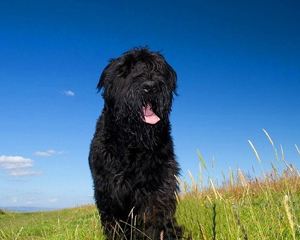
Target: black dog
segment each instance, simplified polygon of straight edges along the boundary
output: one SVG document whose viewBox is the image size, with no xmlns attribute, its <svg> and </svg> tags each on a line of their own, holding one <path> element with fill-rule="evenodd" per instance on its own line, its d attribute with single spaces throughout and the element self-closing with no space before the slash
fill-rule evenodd
<svg viewBox="0 0 300 240">
<path fill-rule="evenodd" d="M 108 239 L 182 239 L 182 230 L 177 224 L 174 216 L 176 208 L 176 193 L 178 189 L 176 177 L 180 171 L 174 155 L 172 138 L 170 134 L 171 128 L 169 120 L 173 96 L 176 88 L 176 73 L 160 53 L 152 52 L 145 48 L 139 48 L 124 53 L 121 57 L 112 60 L 104 70 L 97 86 L 99 90 L 103 88 L 104 108 L 98 121 L 90 149 L 89 162 L 94 183 L 95 199 L 100 214 L 103 227 Z"/>
</svg>

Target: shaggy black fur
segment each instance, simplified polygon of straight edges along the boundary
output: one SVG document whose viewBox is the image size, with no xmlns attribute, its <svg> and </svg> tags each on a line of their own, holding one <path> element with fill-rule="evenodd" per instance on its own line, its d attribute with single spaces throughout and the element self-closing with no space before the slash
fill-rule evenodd
<svg viewBox="0 0 300 240">
<path fill-rule="evenodd" d="M 170 132 L 171 128 L 169 120 L 173 96 L 176 88 L 176 73 L 166 61 L 162 55 L 156 52 L 152 52 L 145 48 L 139 48 L 124 53 L 121 57 L 111 60 L 103 72 L 97 87 L 103 90 L 102 94 L 105 101 L 104 108 L 96 126 L 96 131 L 90 147 L 89 163 L 94 183 L 95 198 L 103 226 L 108 239 L 149 239 L 145 235 L 154 240 L 165 239 L 182 239 L 182 229 L 177 225 L 174 215 L 176 208 L 176 199 L 175 194 L 178 190 L 176 176 L 179 172 L 179 168 L 175 158 L 172 139 Z M 146 123 L 143 109 L 147 106 L 151 106 L 152 110 L 161 119 L 155 124 Z"/>
</svg>

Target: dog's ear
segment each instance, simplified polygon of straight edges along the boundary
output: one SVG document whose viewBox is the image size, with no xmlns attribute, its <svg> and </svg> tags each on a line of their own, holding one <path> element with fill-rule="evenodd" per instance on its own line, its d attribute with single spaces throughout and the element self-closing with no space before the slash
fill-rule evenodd
<svg viewBox="0 0 300 240">
<path fill-rule="evenodd" d="M 168 86 L 172 93 L 175 93 L 173 94 L 177 95 L 177 75 L 174 69 L 168 63 L 164 57 L 160 52 L 156 52 L 152 55 L 154 56 L 155 64 L 157 64 L 156 68 L 160 69 L 163 73 L 165 78 L 167 81 Z"/>
<path fill-rule="evenodd" d="M 97 86 L 98 91 L 101 91 L 102 88 L 106 88 L 108 85 L 108 83 L 112 80 L 113 76 L 112 77 L 113 72 L 112 70 L 114 62 L 114 61 L 115 60 L 111 59 L 109 64 L 105 67 L 101 75 L 98 83 Z"/>
<path fill-rule="evenodd" d="M 106 66 L 101 75 L 97 86 L 99 92 L 102 88 L 107 89 L 112 82 L 118 78 L 126 78 L 130 72 L 131 72 L 134 60 L 130 57 L 126 56 L 123 56 L 116 59 L 111 59 L 109 64 Z"/>
<path fill-rule="evenodd" d="M 175 95 L 177 95 L 177 75 L 174 69 L 166 62 L 166 66 L 168 78 L 168 82 L 170 86 L 170 88 Z"/>
</svg>

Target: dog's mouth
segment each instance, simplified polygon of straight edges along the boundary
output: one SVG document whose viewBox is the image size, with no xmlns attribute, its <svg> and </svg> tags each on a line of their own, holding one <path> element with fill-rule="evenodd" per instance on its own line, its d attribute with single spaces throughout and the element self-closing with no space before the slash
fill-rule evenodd
<svg viewBox="0 0 300 240">
<path fill-rule="evenodd" d="M 153 125 L 160 121 L 160 118 L 156 115 L 152 109 L 151 105 L 147 104 L 144 108 L 143 106 L 143 121 L 149 124 L 152 124 Z"/>
</svg>

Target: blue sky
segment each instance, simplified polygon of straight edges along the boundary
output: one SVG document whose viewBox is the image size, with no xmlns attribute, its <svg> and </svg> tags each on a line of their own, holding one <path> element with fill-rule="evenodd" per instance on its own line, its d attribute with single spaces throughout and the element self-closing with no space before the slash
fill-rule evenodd
<svg viewBox="0 0 300 240">
<path fill-rule="evenodd" d="M 252 168 L 268 170 L 274 158 L 272 148 L 262 130 L 266 129 L 272 137 L 277 147 L 281 144 L 288 162 L 300 167 L 300 155 L 296 152 L 295 144 L 300 145 L 300 25 L 300 1 L 295 1 L 143 1 L 0 1 L 0 112 L 0 206 L 68 207 L 93 202 L 92 184 L 87 158 L 96 120 L 103 106 L 103 101 L 95 89 L 100 74 L 110 58 L 119 56 L 123 52 L 133 47 L 148 45 L 151 49 L 161 51 L 178 74 L 178 96 L 175 100 L 171 117 L 177 157 L 185 177 L 188 169 L 196 176 L 199 162 L 195 150 L 200 150 L 208 164 L 215 166 L 206 174 L 216 179 L 220 178 L 221 172 L 239 168 L 254 175 Z M 248 143 L 249 138 L 253 142 L 263 159 L 260 167 Z M 277 165 L 282 169 L 282 162 Z"/>
</svg>

